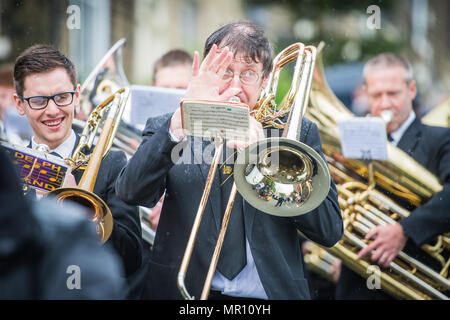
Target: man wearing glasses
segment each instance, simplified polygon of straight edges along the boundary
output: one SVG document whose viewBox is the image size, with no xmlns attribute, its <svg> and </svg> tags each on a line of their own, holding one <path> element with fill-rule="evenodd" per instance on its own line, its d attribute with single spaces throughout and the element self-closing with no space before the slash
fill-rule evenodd
<svg viewBox="0 0 450 320">
<path fill-rule="evenodd" d="M 29 146 L 34 149 L 41 144 L 47 145 L 51 151 L 64 158 L 70 158 L 80 138 L 71 130 L 75 107 L 79 104 L 80 86 L 76 81 L 76 70 L 72 62 L 60 52 L 51 46 L 45 45 L 35 45 L 24 51 L 16 60 L 14 68 L 14 82 L 16 93 L 14 97 L 15 104 L 19 114 L 26 116 L 33 130 L 34 135 Z M 120 151 L 111 151 L 102 161 L 93 192 L 101 197 L 110 208 L 114 221 L 114 226 L 111 236 L 107 242 L 114 247 L 122 259 L 127 278 L 132 275 L 141 267 L 142 255 L 141 229 L 137 207 L 124 203 L 115 195 L 114 184 L 119 172 L 126 162 L 126 155 Z M 70 175 L 66 186 L 75 186 L 81 178 L 83 172 L 79 170 Z"/>
<path fill-rule="evenodd" d="M 116 190 L 120 198 L 129 203 L 153 207 L 166 189 L 166 194 L 150 259 L 149 274 L 150 298 L 165 299 L 182 299 L 177 286 L 177 275 L 201 197 L 210 166 L 209 161 L 188 163 L 178 160 L 199 158 L 210 149 L 210 141 L 198 141 L 193 137 L 187 137 L 182 129 L 181 112 L 179 107 L 173 114 L 162 116 L 158 119 L 149 119 L 143 133 L 144 138 L 139 148 L 119 175 L 116 185 Z M 343 228 L 335 186 L 332 182 L 327 198 L 314 212 L 290 218 L 272 216 L 255 209 L 238 194 L 235 199 L 217 268 L 214 274 L 209 299 L 310 299 L 307 281 L 304 276 L 301 253 L 297 230 L 302 231 L 308 238 L 325 246 L 333 246 L 341 237 Z M 249 22 L 229 23 L 213 32 L 206 41 L 203 60 L 200 64 L 198 51 L 194 56 L 192 76 L 184 98 L 195 100 L 224 101 L 241 101 L 252 111 L 255 107 L 262 89 L 266 86 L 273 63 L 273 54 L 271 46 L 262 29 Z M 232 172 L 223 166 L 218 167 L 198 232 L 196 243 L 187 272 L 185 285 L 189 293 L 199 299 L 218 236 L 222 219 L 233 182 Z M 301 140 L 321 154 L 321 144 L 318 129 L 311 121 L 303 118 Z M 264 139 L 266 134 L 259 122 L 250 116 L 249 143 Z M 227 140 L 227 147 L 244 147 Z M 179 149 L 184 146 L 182 158 L 178 159 Z M 274 129 L 267 133 L 282 134 Z M 222 154 L 226 156 L 233 153 L 225 150 Z"/>
</svg>

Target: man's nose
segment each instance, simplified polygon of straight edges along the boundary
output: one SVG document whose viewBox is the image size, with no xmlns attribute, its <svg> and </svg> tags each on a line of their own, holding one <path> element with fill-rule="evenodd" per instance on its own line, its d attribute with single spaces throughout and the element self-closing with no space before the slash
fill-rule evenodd
<svg viewBox="0 0 450 320">
<path fill-rule="evenodd" d="M 242 86 L 242 83 L 240 79 L 240 74 L 234 74 L 233 77 L 230 82 L 230 87 L 239 88 Z"/>
<path fill-rule="evenodd" d="M 51 114 L 55 114 L 59 112 L 59 108 L 56 104 L 53 99 L 49 99 L 46 109 L 46 113 Z"/>
<path fill-rule="evenodd" d="M 391 101 L 390 97 L 386 94 L 384 94 L 381 96 L 380 103 L 381 107 L 388 108 L 391 106 Z"/>
</svg>

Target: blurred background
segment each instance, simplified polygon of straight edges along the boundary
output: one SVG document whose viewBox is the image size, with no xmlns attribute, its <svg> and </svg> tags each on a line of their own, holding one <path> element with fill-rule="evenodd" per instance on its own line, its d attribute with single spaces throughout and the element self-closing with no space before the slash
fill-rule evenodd
<svg viewBox="0 0 450 320">
<path fill-rule="evenodd" d="M 225 1 L 193 0 L 0 0 L 0 63 L 13 62 L 18 54 L 31 45 L 38 43 L 50 43 L 66 53 L 77 65 L 79 80 L 81 84 L 112 45 L 121 38 L 127 38 L 123 56 L 124 70 L 130 83 L 147 85 L 151 82 L 153 64 L 157 58 L 170 49 L 181 48 L 191 53 L 197 50 L 201 53 L 207 36 L 221 25 L 231 21 L 246 19 L 263 26 L 277 53 L 289 44 L 299 41 L 316 46 L 322 40 L 326 44 L 322 56 L 329 85 L 346 106 L 357 114 L 364 115 L 364 100 L 358 92 L 363 63 L 377 53 L 391 51 L 405 56 L 412 62 L 419 91 L 415 104 L 417 114 L 421 116 L 450 96 L 450 57 L 450 0 L 383 0 L 286 0 L 282 1 L 266 0 L 229 0 Z M 281 93 L 290 85 L 289 75 L 283 72 L 280 83 Z"/>
</svg>

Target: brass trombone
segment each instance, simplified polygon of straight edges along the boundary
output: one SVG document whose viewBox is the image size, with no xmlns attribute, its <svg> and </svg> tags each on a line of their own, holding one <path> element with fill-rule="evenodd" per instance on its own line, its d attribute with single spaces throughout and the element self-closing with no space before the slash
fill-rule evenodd
<svg viewBox="0 0 450 320">
<path fill-rule="evenodd" d="M 303 143 L 299 142 L 302 118 L 309 99 L 309 93 L 311 86 L 317 48 L 310 46 L 305 47 L 302 43 L 296 43 L 283 50 L 274 60 L 274 66 L 269 78 L 267 89 L 262 92 L 258 106 L 262 115 L 255 118 L 259 121 L 265 122 L 275 126 L 281 128 L 279 117 L 289 112 L 288 122 L 284 127 L 282 137 L 265 139 L 251 145 L 238 155 L 234 170 L 235 179 L 224 215 L 219 235 L 203 288 L 200 299 L 207 299 L 227 228 L 230 214 L 238 190 L 244 199 L 259 210 L 272 215 L 288 217 L 301 215 L 313 210 L 322 203 L 329 191 L 330 185 L 330 176 L 326 162 L 321 157 L 315 150 Z M 191 232 L 177 277 L 177 285 L 184 299 L 194 299 L 187 290 L 184 281 L 196 238 L 218 163 L 222 152 L 223 140 L 219 136 L 215 141 L 215 152 Z M 281 67 L 296 59 L 293 79 L 290 90 L 278 111 L 274 102 Z"/>
<path fill-rule="evenodd" d="M 63 188 L 59 188 L 48 193 L 47 196 L 55 196 L 57 201 L 60 203 L 68 199 L 73 201 L 86 207 L 93 211 L 93 220 L 96 224 L 96 230 L 98 235 L 103 243 L 107 241 L 111 234 L 113 229 L 113 219 L 110 210 L 107 205 L 100 197 L 93 193 L 94 186 L 102 159 L 106 156 L 112 145 L 117 128 L 129 95 L 129 88 L 122 88 L 109 97 L 95 108 L 90 115 L 87 121 L 79 142 L 71 158 L 65 160 L 74 168 L 86 167 L 77 188 L 69 187 Z M 96 145 L 94 149 L 90 155 L 88 154 L 101 123 L 104 119 L 101 132 Z"/>
</svg>

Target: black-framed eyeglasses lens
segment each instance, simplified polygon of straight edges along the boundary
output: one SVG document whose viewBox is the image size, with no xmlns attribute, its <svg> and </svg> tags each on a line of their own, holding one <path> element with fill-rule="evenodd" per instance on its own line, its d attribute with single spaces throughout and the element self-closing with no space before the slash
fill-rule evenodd
<svg viewBox="0 0 450 320">
<path fill-rule="evenodd" d="M 58 106 L 65 106 L 70 105 L 73 101 L 73 97 L 75 93 L 75 91 L 70 91 L 72 92 L 66 92 L 58 93 L 54 95 L 50 96 L 36 96 L 25 98 L 22 100 L 26 100 L 31 108 L 34 109 L 42 109 L 46 107 L 47 106 L 50 99 L 54 101 L 54 103 Z"/>
<path fill-rule="evenodd" d="M 254 84 L 258 81 L 259 77 L 258 73 L 255 72 L 251 70 L 247 70 L 239 74 L 240 81 L 245 84 Z M 230 82 L 234 77 L 234 73 L 230 70 L 226 70 L 222 78 L 222 80 L 226 82 Z"/>
</svg>

